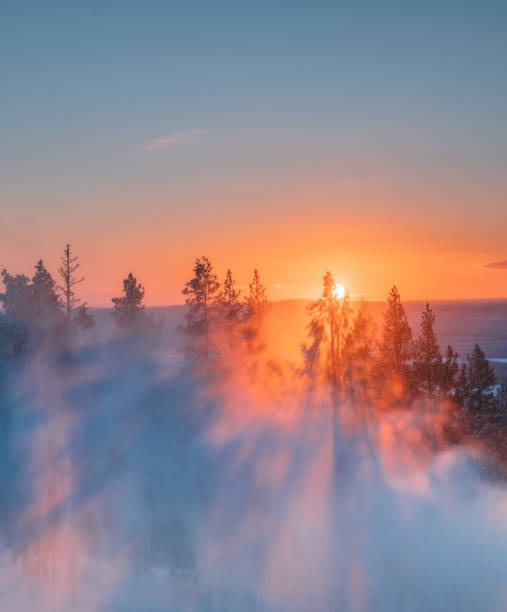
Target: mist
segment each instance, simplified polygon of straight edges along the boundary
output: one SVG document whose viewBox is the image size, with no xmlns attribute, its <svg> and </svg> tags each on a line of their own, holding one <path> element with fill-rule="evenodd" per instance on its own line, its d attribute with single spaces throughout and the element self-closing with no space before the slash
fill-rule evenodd
<svg viewBox="0 0 507 612">
<path fill-rule="evenodd" d="M 370 408 L 342 404 L 336 415 L 326 393 L 308 394 L 289 366 L 276 365 L 262 352 L 251 357 L 234 350 L 205 363 L 168 354 L 163 360 L 158 342 L 124 338 L 82 347 L 71 362 L 63 362 L 41 349 L 6 375 L 2 389 L 2 535 L 0 587 L 3 610 L 49 610 L 203 610 L 352 610 L 502 610 L 507 603 L 503 570 L 507 561 L 506 489 L 503 480 L 492 476 L 477 446 L 444 441 L 450 407 L 439 404 L 372 416 Z"/>
</svg>

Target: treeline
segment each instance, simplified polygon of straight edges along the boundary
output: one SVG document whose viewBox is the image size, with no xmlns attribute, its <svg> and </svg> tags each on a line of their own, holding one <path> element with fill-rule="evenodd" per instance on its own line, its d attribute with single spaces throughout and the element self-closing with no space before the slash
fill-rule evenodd
<svg viewBox="0 0 507 612">
<path fill-rule="evenodd" d="M 381 328 L 378 334 L 364 302 L 353 310 L 348 292 L 340 299 L 336 297 L 335 284 L 329 271 L 324 278 L 322 297 L 310 305 L 309 344 L 303 347 L 306 374 L 313 380 L 327 381 L 332 387 L 334 399 L 373 399 L 381 405 L 406 405 L 420 398 L 438 398 L 452 401 L 469 410 L 479 411 L 493 407 L 499 401 L 494 371 L 477 343 L 472 353 L 461 359 L 452 346 L 447 346 L 443 355 L 435 331 L 435 315 L 428 303 L 422 312 L 418 333 L 414 335 L 408 323 L 406 313 L 396 286 L 392 288 L 389 294 Z"/>
<path fill-rule="evenodd" d="M 344 401 L 375 405 L 378 409 L 387 410 L 410 406 L 423 399 L 444 400 L 474 415 L 491 414 L 506 407 L 505 385 L 496 385 L 494 372 L 480 347 L 476 345 L 471 355 L 461 356 L 449 345 L 442 354 L 435 331 L 435 316 L 429 304 L 423 310 L 419 329 L 415 335 L 411 329 L 397 288 L 393 287 L 389 294 L 381 328 L 377 329 L 364 302 L 353 305 L 347 290 L 343 297 L 338 297 L 333 277 L 329 272 L 324 276 L 322 296 L 309 306 L 308 341 L 302 347 L 303 366 L 298 370 L 301 380 L 306 380 L 309 393 L 329 387 L 333 405 Z M 60 348 L 72 348 L 77 330 L 93 327 L 94 319 L 87 306 L 77 295 L 77 286 L 85 280 L 79 273 L 80 264 L 70 245 L 66 245 L 58 272 L 58 281 L 54 280 L 41 261 L 37 262 L 33 276 L 12 275 L 3 269 L 2 276 L 4 291 L 0 295 L 0 346 L 4 357 L 15 356 L 45 344 Z M 229 269 L 221 284 L 209 258 L 203 257 L 195 259 L 193 275 L 182 290 L 186 305 L 185 324 L 178 329 L 187 339 L 186 347 L 188 355 L 207 361 L 236 348 L 258 353 L 263 347 L 259 334 L 268 305 L 266 289 L 256 269 L 246 295 L 242 296 Z M 113 310 L 112 315 L 119 330 L 124 333 L 148 335 L 159 332 L 160 326 L 146 310 L 144 303 L 145 289 L 131 273 L 123 280 L 122 295 L 112 298 Z"/>
</svg>

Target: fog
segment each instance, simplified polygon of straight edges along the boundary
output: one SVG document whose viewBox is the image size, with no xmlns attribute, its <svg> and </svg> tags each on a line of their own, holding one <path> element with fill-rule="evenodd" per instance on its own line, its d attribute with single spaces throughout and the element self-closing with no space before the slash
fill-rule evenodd
<svg viewBox="0 0 507 612">
<path fill-rule="evenodd" d="M 230 611 L 242 610 L 283 611 L 503 610 L 507 604 L 504 570 L 507 560 L 507 496 L 502 479 L 492 477 L 478 447 L 448 444 L 443 433 L 451 408 L 442 404 L 383 414 L 372 414 L 371 408 L 341 404 L 335 416 L 325 392 L 310 395 L 291 367 L 275 362 L 263 352 L 252 356 L 237 350 L 201 364 L 164 350 L 163 342 L 118 339 L 82 347 L 71 362 L 62 362 L 41 349 L 6 376 L 2 392 L 1 496 L 2 535 L 0 583 L 0 603 L 4 610 L 149 611 L 163 610 Z"/>
</svg>

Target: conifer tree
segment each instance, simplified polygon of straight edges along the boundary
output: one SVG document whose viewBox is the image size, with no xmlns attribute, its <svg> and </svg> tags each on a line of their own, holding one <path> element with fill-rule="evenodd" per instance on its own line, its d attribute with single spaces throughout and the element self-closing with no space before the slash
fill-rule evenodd
<svg viewBox="0 0 507 612">
<path fill-rule="evenodd" d="M 250 350 L 255 351 L 262 349 L 262 345 L 256 342 L 260 332 L 263 318 L 268 308 L 268 303 L 266 287 L 261 282 L 259 272 L 255 268 L 252 281 L 249 285 L 249 294 L 245 298 L 245 307 L 244 311 L 245 319 L 245 325 L 243 334 L 248 343 Z"/>
<path fill-rule="evenodd" d="M 266 287 L 261 283 L 259 273 L 255 268 L 252 282 L 249 285 L 249 294 L 247 301 L 249 315 L 261 315 L 265 311 L 268 302 L 267 297 Z"/>
<path fill-rule="evenodd" d="M 344 350 L 345 374 L 344 378 L 346 389 L 350 398 L 354 400 L 366 399 L 368 395 L 371 375 L 371 365 L 373 358 L 375 348 L 374 331 L 374 324 L 368 312 L 367 304 L 363 301 L 359 306 L 354 317 L 350 331 L 346 339 Z"/>
<path fill-rule="evenodd" d="M 305 363 L 305 370 L 313 380 L 322 373 L 331 386 L 333 406 L 336 408 L 339 402 L 344 380 L 344 354 L 351 316 L 350 299 L 348 290 L 341 299 L 336 296 L 336 285 L 329 270 L 323 280 L 323 292 L 321 298 L 310 304 L 309 311 L 312 318 L 308 327 L 311 344 L 307 347 L 303 347 L 303 355 Z"/>
<path fill-rule="evenodd" d="M 145 324 L 149 323 L 153 323 L 146 315 L 143 301 L 145 293 L 144 287 L 139 283 L 132 273 L 129 273 L 126 279 L 123 280 L 123 296 L 112 298 L 114 309 L 112 314 L 119 327 L 125 331 L 140 331 Z"/>
<path fill-rule="evenodd" d="M 387 309 L 384 316 L 384 321 L 381 340 L 379 347 L 380 351 L 381 369 L 382 370 L 384 382 L 386 375 L 390 382 L 396 385 L 406 385 L 409 372 L 409 362 L 412 357 L 412 335 L 397 287 L 393 286 L 388 296 Z"/>
<path fill-rule="evenodd" d="M 459 369 L 458 360 L 458 354 L 451 345 L 448 345 L 446 352 L 444 361 L 443 359 L 440 380 L 440 387 L 443 395 L 448 396 L 454 388 L 455 392 L 458 382 L 457 377 Z"/>
<path fill-rule="evenodd" d="M 494 402 L 494 398 L 490 392 L 490 388 L 495 384 L 496 380 L 495 373 L 478 344 L 475 344 L 474 350 L 471 356 L 468 356 L 467 380 L 468 388 L 468 396 L 467 407 L 473 410 L 478 411 L 491 407 Z"/>
<path fill-rule="evenodd" d="M 422 315 L 420 334 L 414 346 L 414 350 L 412 366 L 412 375 L 416 390 L 421 391 L 429 396 L 434 395 L 438 388 L 442 371 L 442 359 L 434 328 L 435 316 L 428 303 L 427 303 Z"/>
<path fill-rule="evenodd" d="M 241 316 L 242 305 L 240 301 L 240 297 L 241 291 L 236 289 L 236 285 L 230 269 L 228 269 L 226 275 L 222 288 L 218 296 L 218 301 L 220 308 L 220 314 L 226 333 L 231 337 L 235 328 L 237 329 Z"/>
<path fill-rule="evenodd" d="M 469 396 L 468 373 L 467 369 L 467 365 L 464 361 L 459 369 L 459 375 L 457 381 L 454 395 L 454 399 L 457 404 L 462 407 L 465 407 Z"/>
<path fill-rule="evenodd" d="M 78 278 L 74 275 L 80 266 L 79 260 L 79 256 L 73 256 L 71 250 L 71 245 L 67 244 L 64 250 L 64 254 L 61 258 L 61 266 L 58 271 L 62 280 L 62 284 L 59 288 L 63 292 L 65 313 L 70 330 L 77 327 L 86 328 L 94 326 L 94 318 L 88 311 L 86 302 L 82 303 L 75 293 L 74 287 L 84 281 L 85 277 Z"/>
<path fill-rule="evenodd" d="M 187 282 L 182 292 L 185 297 L 185 303 L 187 307 L 186 322 L 183 332 L 198 341 L 197 351 L 202 352 L 206 360 L 209 356 L 211 330 L 214 323 L 214 312 L 218 299 L 220 285 L 218 281 L 211 262 L 207 257 L 202 257 L 195 260 L 194 269 L 194 277 Z"/>
<path fill-rule="evenodd" d="M 2 272 L 2 279 L 4 286 L 4 292 L 0 294 L 0 303 L 3 308 L 2 342 L 5 353 L 11 356 L 20 353 L 29 338 L 30 330 L 34 323 L 32 307 L 32 288 L 29 277 L 22 275 L 11 276 L 5 268 Z"/>
<path fill-rule="evenodd" d="M 39 260 L 35 266 L 35 272 L 32 278 L 31 291 L 32 312 L 33 320 L 33 328 L 39 336 L 51 333 L 59 336 L 65 331 L 63 306 L 57 291 L 57 285 L 51 275 L 45 267 L 42 260 Z"/>
</svg>

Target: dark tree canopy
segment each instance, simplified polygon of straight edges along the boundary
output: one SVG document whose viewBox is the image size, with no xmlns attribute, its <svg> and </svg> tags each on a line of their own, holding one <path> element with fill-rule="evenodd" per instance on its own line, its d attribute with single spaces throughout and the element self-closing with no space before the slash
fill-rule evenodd
<svg viewBox="0 0 507 612">
<path fill-rule="evenodd" d="M 232 276 L 232 272 L 228 268 L 222 288 L 218 296 L 218 302 L 220 306 L 220 312 L 221 318 L 226 330 L 230 335 L 233 331 L 235 327 L 238 328 L 238 325 L 242 317 L 242 304 L 240 301 L 240 297 L 241 291 L 236 289 L 236 283 Z"/>
<path fill-rule="evenodd" d="M 182 292 L 185 297 L 185 303 L 187 307 L 186 318 L 186 324 L 182 331 L 195 341 L 194 349 L 198 352 L 202 352 L 206 358 L 209 356 L 211 331 L 215 322 L 215 308 L 219 299 L 219 292 L 220 286 L 211 261 L 204 256 L 195 260 L 193 278 L 186 283 Z"/>
<path fill-rule="evenodd" d="M 123 296 L 112 298 L 114 309 L 112 314 L 116 322 L 121 329 L 125 331 L 140 331 L 148 320 L 143 302 L 145 292 L 144 288 L 130 272 L 127 277 L 123 281 Z"/>
<path fill-rule="evenodd" d="M 442 369 L 442 358 L 434 329 L 435 316 L 428 303 L 421 315 L 422 316 L 419 336 L 414 344 L 414 348 L 412 366 L 412 371 L 413 381 L 417 390 L 429 395 L 433 395 L 438 391 Z"/>
<path fill-rule="evenodd" d="M 405 368 L 407 361 L 412 357 L 412 335 L 397 287 L 393 286 L 388 296 L 387 309 L 384 316 L 384 322 L 380 347 L 383 365 L 386 371 L 397 375 L 401 375 Z"/>
<path fill-rule="evenodd" d="M 495 373 L 478 344 L 475 344 L 474 350 L 471 356 L 468 356 L 467 379 L 467 393 L 468 397 L 466 403 L 470 409 L 479 411 L 479 410 L 490 407 L 494 399 L 489 392 L 490 388 L 495 384 L 496 380 Z"/>
</svg>

